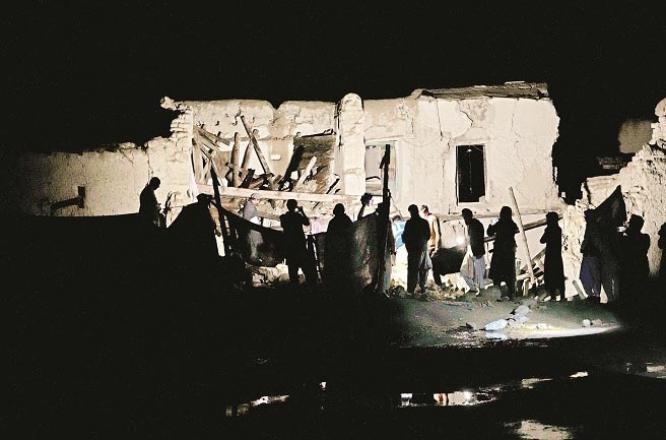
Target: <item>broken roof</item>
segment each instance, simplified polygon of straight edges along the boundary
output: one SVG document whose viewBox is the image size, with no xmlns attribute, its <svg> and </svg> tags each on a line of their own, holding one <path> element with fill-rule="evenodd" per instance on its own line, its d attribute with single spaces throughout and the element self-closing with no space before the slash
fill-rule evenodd
<svg viewBox="0 0 666 440">
<path fill-rule="evenodd" d="M 546 83 L 529 83 L 522 81 L 516 81 L 514 82 L 507 82 L 501 85 L 478 85 L 469 87 L 434 89 L 422 89 L 419 94 L 444 99 L 466 99 L 480 97 L 516 98 L 540 99 L 549 97 Z"/>
</svg>

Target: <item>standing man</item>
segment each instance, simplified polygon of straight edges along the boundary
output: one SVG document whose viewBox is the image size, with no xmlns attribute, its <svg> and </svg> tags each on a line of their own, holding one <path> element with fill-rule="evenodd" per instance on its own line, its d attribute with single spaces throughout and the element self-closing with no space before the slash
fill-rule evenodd
<svg viewBox="0 0 666 440">
<path fill-rule="evenodd" d="M 140 202 L 139 215 L 144 225 L 151 225 L 154 227 L 161 227 L 163 224 L 163 219 L 160 206 L 155 195 L 155 191 L 160 187 L 161 182 L 158 177 L 152 177 L 141 192 L 140 195 Z"/>
<path fill-rule="evenodd" d="M 483 288 L 484 284 L 486 267 L 485 262 L 484 228 L 480 221 L 474 217 L 470 209 L 466 208 L 462 210 L 462 216 L 467 228 L 467 238 L 469 249 L 473 257 L 473 265 L 474 271 L 472 283 L 472 291 L 476 291 L 478 296 Z"/>
<path fill-rule="evenodd" d="M 432 264 L 428 252 L 428 241 L 430 237 L 430 227 L 427 220 L 420 217 L 418 207 L 413 204 L 408 207 L 411 218 L 406 222 L 402 237 L 408 253 L 408 271 L 407 292 L 414 295 L 417 282 L 421 288 L 421 293 L 425 294 L 425 286 L 428 270 L 432 268 Z"/>
<path fill-rule="evenodd" d="M 428 205 L 421 205 L 421 213 L 422 217 L 426 219 L 429 225 L 430 235 L 427 243 L 429 255 L 432 259 L 433 254 L 439 249 L 441 241 L 441 237 L 439 223 L 438 218 L 433 214 L 429 210 Z"/>
<path fill-rule="evenodd" d="M 314 276 L 308 256 L 306 248 L 306 242 L 303 227 L 311 225 L 309 220 L 305 214 L 302 207 L 299 207 L 295 199 L 288 199 L 287 204 L 288 212 L 280 216 L 280 220 L 284 233 L 285 246 L 284 249 L 287 262 L 290 281 L 293 284 L 298 284 L 298 270 L 300 267 L 306 278 L 306 282 L 310 283 L 314 283 Z"/>
<path fill-rule="evenodd" d="M 505 282 L 507 286 L 508 296 L 501 295 L 499 300 L 513 300 L 516 292 L 516 246 L 515 236 L 519 231 L 518 227 L 512 219 L 512 212 L 511 208 L 507 206 L 503 206 L 500 211 L 499 219 L 488 227 L 487 232 L 489 236 L 494 236 L 495 240 L 491 262 L 490 275 L 495 286 L 501 291 L 501 282 Z"/>
</svg>

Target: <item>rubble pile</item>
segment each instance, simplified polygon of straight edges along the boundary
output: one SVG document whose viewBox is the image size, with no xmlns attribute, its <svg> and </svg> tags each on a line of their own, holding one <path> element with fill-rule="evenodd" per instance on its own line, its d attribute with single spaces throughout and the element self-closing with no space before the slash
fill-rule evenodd
<svg viewBox="0 0 666 440">
<path fill-rule="evenodd" d="M 565 210 L 563 218 L 563 254 L 565 274 L 567 281 L 567 296 L 576 295 L 581 288 L 575 284 L 579 276 L 582 259 L 580 248 L 585 230 L 584 211 L 599 206 L 619 185 L 625 204 L 628 217 L 635 215 L 641 216 L 645 221 L 642 232 L 648 234 L 651 240 L 648 256 L 652 276 L 657 275 L 661 263 L 662 253 L 657 242 L 666 222 L 666 192 L 664 188 L 666 184 L 666 98 L 657 105 L 655 112 L 659 122 L 652 124 L 653 132 L 651 141 L 635 154 L 631 161 L 615 175 L 589 178 L 582 185 L 583 196 L 574 206 L 570 206 Z"/>
</svg>

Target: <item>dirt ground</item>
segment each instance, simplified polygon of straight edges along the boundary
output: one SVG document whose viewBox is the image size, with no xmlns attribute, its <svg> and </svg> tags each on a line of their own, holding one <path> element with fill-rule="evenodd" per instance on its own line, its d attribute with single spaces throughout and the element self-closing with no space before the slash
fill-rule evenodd
<svg viewBox="0 0 666 440">
<path fill-rule="evenodd" d="M 621 327 L 620 321 L 607 306 L 591 304 L 583 300 L 538 302 L 534 297 L 520 297 L 513 301 L 498 301 L 499 291 L 495 288 L 485 289 L 479 297 L 471 293 L 463 294 L 452 300 L 450 294 L 438 294 L 430 288 L 425 298 L 393 298 L 399 311 L 395 316 L 395 325 L 403 329 L 398 346 L 409 347 L 479 346 L 497 341 L 515 339 L 519 340 L 588 335 L 616 330 Z M 503 329 L 495 331 L 485 331 L 485 326 L 494 321 L 510 318 L 513 311 L 522 305 L 527 306 L 525 314 L 526 320 L 522 323 L 512 322 Z"/>
</svg>

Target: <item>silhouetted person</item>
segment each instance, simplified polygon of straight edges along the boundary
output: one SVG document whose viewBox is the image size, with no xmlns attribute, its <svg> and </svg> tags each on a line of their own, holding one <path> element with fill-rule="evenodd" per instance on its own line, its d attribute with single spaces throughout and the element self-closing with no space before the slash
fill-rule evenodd
<svg viewBox="0 0 666 440">
<path fill-rule="evenodd" d="M 644 219 L 636 215 L 632 215 L 629 221 L 628 227 L 621 238 L 621 247 L 623 264 L 622 273 L 623 271 L 622 283 L 625 292 L 629 290 L 637 291 L 645 287 L 645 284 L 649 276 L 649 264 L 647 255 L 650 245 L 650 236 L 641 232 L 644 223 Z"/>
<path fill-rule="evenodd" d="M 408 207 L 411 218 L 406 222 L 402 237 L 408 253 L 408 271 L 407 290 L 409 294 L 414 294 L 417 283 L 421 287 L 422 293 L 425 293 L 425 287 L 428 270 L 432 268 L 432 264 L 428 252 L 428 240 L 430 237 L 430 228 L 427 221 L 419 216 L 419 211 L 417 206 L 413 204 Z"/>
<path fill-rule="evenodd" d="M 349 279 L 351 268 L 351 235 L 352 221 L 345 211 L 344 205 L 337 203 L 333 210 L 333 218 L 329 221 L 326 233 L 324 254 L 326 279 L 329 285 L 342 285 Z"/>
<path fill-rule="evenodd" d="M 486 270 L 485 259 L 484 228 L 480 221 L 474 217 L 470 209 L 466 208 L 462 210 L 462 216 L 467 228 L 468 242 L 473 258 L 474 273 L 472 290 L 476 290 L 480 293 L 484 286 L 485 274 Z"/>
<path fill-rule="evenodd" d="M 580 250 L 583 256 L 581 266 L 580 279 L 590 302 L 599 303 L 601 291 L 601 269 L 600 252 L 598 248 L 598 242 L 600 239 L 600 233 L 592 210 L 586 210 L 584 215 L 586 220 L 586 228 Z"/>
<path fill-rule="evenodd" d="M 361 200 L 361 206 L 359 211 L 357 215 L 357 220 L 359 220 L 365 216 L 368 208 L 372 202 L 372 195 L 369 193 L 364 193 L 361 197 L 360 202 Z"/>
<path fill-rule="evenodd" d="M 561 251 L 562 247 L 562 231 L 558 224 L 559 218 L 557 212 L 549 212 L 546 216 L 546 228 L 539 242 L 546 244 L 545 254 L 544 275 L 545 287 L 552 300 L 555 300 L 557 295 L 564 295 L 564 275 L 562 255 Z"/>
<path fill-rule="evenodd" d="M 659 241 L 657 241 L 657 245 L 661 251 L 661 261 L 659 265 L 659 277 L 662 281 L 666 281 L 666 256 L 663 249 L 666 249 L 666 222 L 659 229 Z"/>
<path fill-rule="evenodd" d="M 336 236 L 348 232 L 352 224 L 351 218 L 346 214 L 344 205 L 340 203 L 335 205 L 333 212 L 333 218 L 329 222 L 327 229 L 327 234 L 330 233 Z"/>
<path fill-rule="evenodd" d="M 598 247 L 601 255 L 601 282 L 609 303 L 619 299 L 622 285 L 621 280 L 621 247 L 620 234 L 618 231 L 618 224 L 605 221 L 597 223 L 600 233 L 600 242 Z"/>
<path fill-rule="evenodd" d="M 159 204 L 155 195 L 155 191 L 159 188 L 161 183 L 160 179 L 156 177 L 152 177 L 140 194 L 140 202 L 139 215 L 144 225 L 152 225 L 155 227 L 162 227 L 162 217 L 160 204 Z"/>
<path fill-rule="evenodd" d="M 308 283 L 314 283 L 314 275 L 312 265 L 307 252 L 305 236 L 303 227 L 310 224 L 309 220 L 305 214 L 302 207 L 299 207 L 295 199 L 288 199 L 287 204 L 288 212 L 280 216 L 280 222 L 284 232 L 284 236 L 285 244 L 284 249 L 287 262 L 290 280 L 292 284 L 298 284 L 298 272 L 299 268 L 302 270 Z"/>
<path fill-rule="evenodd" d="M 504 206 L 501 209 L 498 221 L 488 227 L 487 232 L 489 236 L 494 236 L 495 238 L 493 253 L 489 275 L 495 285 L 501 290 L 501 282 L 503 281 L 507 284 L 508 296 L 509 299 L 514 299 L 515 295 L 516 279 L 515 256 L 516 252 L 516 247 L 515 234 L 519 232 L 517 225 L 512 219 L 512 211 L 510 207 Z M 501 299 L 505 298 L 502 294 Z"/>
</svg>

